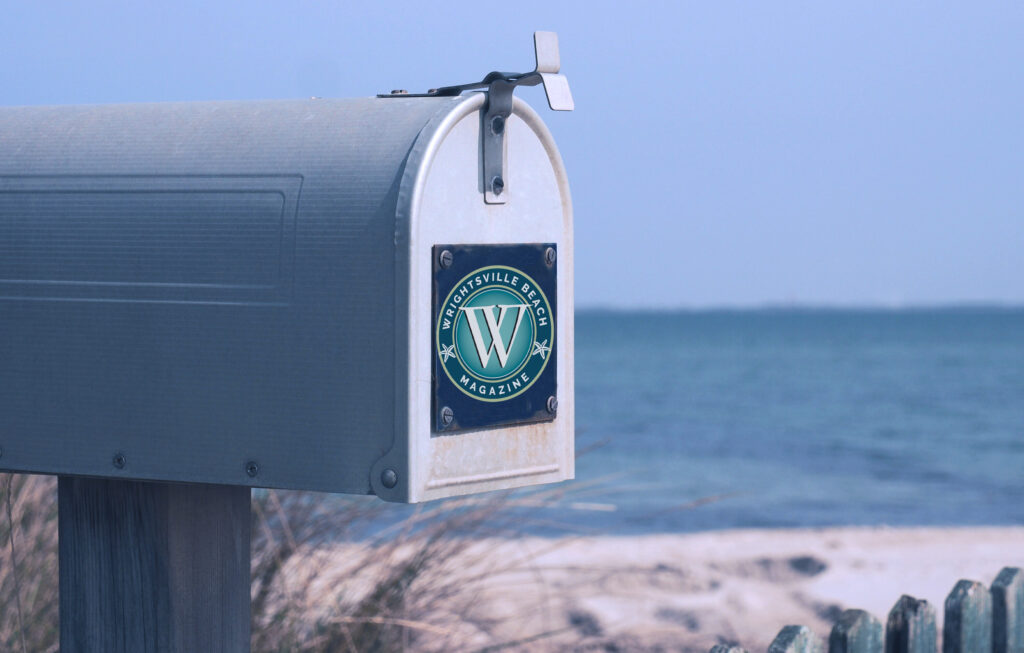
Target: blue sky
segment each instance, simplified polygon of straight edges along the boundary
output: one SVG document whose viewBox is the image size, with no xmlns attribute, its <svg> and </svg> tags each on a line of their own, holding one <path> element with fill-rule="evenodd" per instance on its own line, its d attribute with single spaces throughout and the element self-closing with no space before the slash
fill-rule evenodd
<svg viewBox="0 0 1024 653">
<path fill-rule="evenodd" d="M 556 30 L 561 38 L 563 70 L 571 82 L 578 110 L 567 115 L 547 112 L 538 88 L 521 94 L 542 111 L 558 142 L 569 170 L 576 212 L 577 302 L 578 306 L 685 307 L 809 304 L 894 306 L 962 302 L 1024 303 L 1024 3 L 553 3 L 390 3 L 291 2 L 59 3 L 4 3 L 0 35 L 0 105 L 265 98 L 366 96 L 393 88 L 419 89 L 474 80 L 493 69 L 526 70 L 532 66 L 532 30 Z"/>
</svg>

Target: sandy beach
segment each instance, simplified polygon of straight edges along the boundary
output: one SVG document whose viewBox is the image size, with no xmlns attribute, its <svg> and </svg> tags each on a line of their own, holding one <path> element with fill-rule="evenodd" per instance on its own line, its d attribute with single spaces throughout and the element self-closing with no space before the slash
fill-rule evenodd
<svg viewBox="0 0 1024 653">
<path fill-rule="evenodd" d="M 805 624 L 826 637 L 836 615 L 845 608 L 863 608 L 883 620 L 901 593 L 923 598 L 935 605 L 940 621 L 944 599 L 960 577 L 990 583 L 1003 566 L 1024 566 L 1024 528 L 917 529 L 855 528 L 813 530 L 730 531 L 623 538 L 603 537 L 567 541 L 551 549 L 551 541 L 525 540 L 520 546 L 539 552 L 519 583 L 500 589 L 510 603 L 523 607 L 536 604 L 535 619 L 548 620 L 542 629 L 556 630 L 560 619 L 574 630 L 547 643 L 555 642 L 623 650 L 664 649 L 705 651 L 719 641 L 737 642 L 752 651 L 764 650 L 782 625 Z"/>
<path fill-rule="evenodd" d="M 764 651 L 782 626 L 803 623 L 826 638 L 835 616 L 845 608 L 864 608 L 882 620 L 902 593 L 925 599 L 935 605 L 941 625 L 943 599 L 961 577 L 990 583 L 1003 566 L 1024 566 L 1024 527 L 984 528 L 889 528 L 879 527 L 800 530 L 750 530 L 630 537 L 532 538 L 476 541 L 444 564 L 439 574 L 465 579 L 438 596 L 420 623 L 411 623 L 422 649 L 482 650 L 498 641 L 507 644 L 499 650 L 705 651 L 718 642 L 738 643 L 752 651 Z M 315 579 L 293 567 L 289 575 L 295 584 L 311 581 L 306 590 L 347 585 L 349 595 L 358 594 L 353 576 L 375 575 L 369 564 L 353 569 L 351 561 L 364 559 L 348 544 L 322 553 Z"/>
</svg>

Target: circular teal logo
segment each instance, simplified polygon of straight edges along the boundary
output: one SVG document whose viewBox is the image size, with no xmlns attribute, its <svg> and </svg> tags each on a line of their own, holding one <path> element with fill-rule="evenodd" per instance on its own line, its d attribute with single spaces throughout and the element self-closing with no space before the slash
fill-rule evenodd
<svg viewBox="0 0 1024 653">
<path fill-rule="evenodd" d="M 458 282 L 443 302 L 437 319 L 436 352 L 447 376 L 464 393 L 480 401 L 501 402 L 520 395 L 534 383 L 545 370 L 554 342 L 553 316 L 547 297 L 534 280 L 520 270 L 506 266 L 493 265 L 477 269 Z"/>
</svg>

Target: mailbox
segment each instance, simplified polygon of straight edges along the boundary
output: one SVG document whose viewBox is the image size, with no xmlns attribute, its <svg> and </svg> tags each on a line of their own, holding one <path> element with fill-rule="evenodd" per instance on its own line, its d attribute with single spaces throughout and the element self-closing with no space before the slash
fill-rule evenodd
<svg viewBox="0 0 1024 653">
<path fill-rule="evenodd" d="M 376 494 L 385 500 L 406 502 L 569 479 L 574 473 L 572 212 L 567 178 L 557 147 L 537 113 L 512 95 L 515 85 L 544 83 L 552 109 L 572 108 L 553 34 L 537 33 L 537 69 L 526 74 L 493 73 L 476 84 L 358 99 L 2 108 L 0 112 L 0 466 L 7 471 Z"/>
</svg>

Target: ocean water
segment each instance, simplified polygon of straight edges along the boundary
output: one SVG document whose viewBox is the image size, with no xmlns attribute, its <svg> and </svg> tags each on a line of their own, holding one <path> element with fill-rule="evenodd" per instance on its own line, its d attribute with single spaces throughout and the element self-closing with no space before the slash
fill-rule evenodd
<svg viewBox="0 0 1024 653">
<path fill-rule="evenodd" d="M 1000 525 L 1024 523 L 1024 309 L 950 309 L 885 311 L 789 310 L 687 312 L 579 312 L 576 324 L 577 479 L 569 484 L 566 501 L 548 517 L 574 528 L 603 533 L 649 533 L 731 528 L 845 525 Z"/>
</svg>

